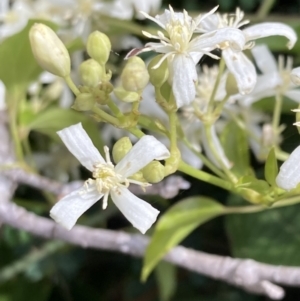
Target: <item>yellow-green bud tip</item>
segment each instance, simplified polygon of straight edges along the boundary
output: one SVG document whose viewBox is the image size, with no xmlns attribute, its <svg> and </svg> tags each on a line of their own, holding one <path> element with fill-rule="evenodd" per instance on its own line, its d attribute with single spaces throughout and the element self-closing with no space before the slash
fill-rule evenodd
<svg viewBox="0 0 300 301">
<path fill-rule="evenodd" d="M 116 142 L 113 147 L 112 152 L 113 159 L 116 164 L 122 160 L 125 155 L 129 152 L 132 147 L 132 144 L 129 138 L 127 137 L 123 137 Z"/>
<path fill-rule="evenodd" d="M 80 66 L 79 71 L 81 80 L 83 84 L 90 87 L 94 87 L 100 83 L 104 78 L 105 80 L 105 74 L 106 76 L 104 69 L 97 61 L 93 59 L 89 59 L 89 60 L 83 62 Z"/>
<path fill-rule="evenodd" d="M 103 66 L 105 65 L 108 60 L 110 54 L 111 48 L 111 43 L 109 39 L 105 34 L 100 32 L 101 31 L 95 31 L 89 35 L 87 43 L 87 51 L 90 57 L 97 61 L 97 62 Z"/>
<path fill-rule="evenodd" d="M 161 87 L 167 80 L 169 76 L 169 74 L 168 63 L 166 59 L 157 67 L 157 65 L 163 56 L 164 55 L 157 55 L 151 60 L 148 66 L 148 70 L 150 77 L 150 81 L 153 86 L 157 87 Z"/>
<path fill-rule="evenodd" d="M 135 56 L 128 59 L 127 63 L 121 75 L 122 85 L 125 90 L 133 92 L 142 91 L 147 85 L 149 81 L 149 75 L 148 71 L 144 62 L 141 58 Z"/>
<path fill-rule="evenodd" d="M 71 66 L 70 57 L 68 52 L 65 46 L 52 29 L 45 25 L 40 23 L 35 23 L 31 28 L 29 32 L 29 37 L 33 54 L 36 60 L 41 67 L 47 71 L 51 73 L 61 77 L 65 77 L 70 74 Z"/>
<path fill-rule="evenodd" d="M 143 168 L 143 176 L 146 181 L 150 183 L 157 183 L 163 180 L 164 178 L 165 173 L 164 166 L 158 161 L 152 161 L 152 162 L 147 165 L 147 166 Z"/>
</svg>

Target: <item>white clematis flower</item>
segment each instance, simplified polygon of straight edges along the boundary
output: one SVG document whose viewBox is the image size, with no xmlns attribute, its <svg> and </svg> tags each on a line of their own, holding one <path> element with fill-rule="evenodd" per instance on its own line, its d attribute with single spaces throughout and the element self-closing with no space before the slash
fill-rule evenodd
<svg viewBox="0 0 300 301">
<path fill-rule="evenodd" d="M 286 190 L 290 190 L 297 187 L 296 186 L 300 183 L 300 147 L 299 145 L 290 155 L 288 159 L 281 165 L 280 170 L 276 178 L 276 182 L 279 187 Z"/>
<path fill-rule="evenodd" d="M 156 36 L 146 32 L 142 32 L 147 37 L 158 40 L 160 42 L 146 44 L 145 48 L 138 50 L 135 49 L 126 56 L 126 57 L 147 51 L 153 51 L 165 54 L 160 61 L 154 68 L 158 68 L 165 59 L 168 59 L 170 74 L 169 80 L 172 85 L 172 89 L 178 108 L 193 101 L 196 93 L 195 86 L 197 79 L 196 65 L 199 61 L 201 57 L 205 54 L 218 59 L 218 57 L 210 53 L 214 49 L 219 48 L 219 45 L 225 43 L 231 46 L 235 50 L 239 50 L 243 49 L 245 42 L 244 36 L 239 29 L 232 28 L 221 29 L 206 33 L 193 38 L 194 33 L 199 33 L 198 28 L 201 22 L 216 11 L 217 7 L 204 15 L 200 15 L 194 19 L 187 14 L 186 10 L 181 13 L 175 13 L 170 5 L 170 10 L 165 10 L 164 14 L 158 15 L 154 18 L 143 12 L 141 12 L 144 16 L 157 24 L 166 31 L 166 35 L 159 30 Z"/>
<path fill-rule="evenodd" d="M 171 155 L 165 146 L 152 136 L 147 135 L 142 137 L 116 166 L 113 165 L 110 159 L 108 147 L 105 147 L 105 160 L 100 154 L 85 131 L 80 123 L 59 131 L 58 134 L 71 153 L 79 160 L 81 164 L 93 173 L 93 179 L 88 179 L 82 187 L 61 199 L 50 211 L 50 216 L 57 222 L 69 230 L 74 226 L 78 218 L 95 203 L 103 197 L 103 210 L 107 205 L 109 194 L 115 204 L 130 222 L 130 223 L 144 234 L 151 226 L 155 221 L 159 212 L 149 204 L 131 193 L 127 188 L 132 183 L 145 187 L 151 184 L 135 181 L 129 177 L 139 171 L 154 159 L 161 160 L 168 158 Z"/>
<path fill-rule="evenodd" d="M 291 80 L 294 84 L 299 86 L 300 84 L 300 67 L 296 67 L 298 68 L 294 68 L 291 72 L 290 76 Z"/>
<path fill-rule="evenodd" d="M 254 88 L 257 81 L 257 77 L 255 68 L 253 64 L 242 51 L 239 52 L 233 49 L 230 44 L 223 44 L 219 46 L 222 50 L 222 55 L 230 72 L 233 74 L 237 82 L 237 85 L 241 94 L 249 94 Z M 266 37 L 277 35 L 286 37 L 289 41 L 287 45 L 290 50 L 293 47 L 297 40 L 297 34 L 291 27 L 285 24 L 276 22 L 266 22 L 247 27 L 241 31 L 243 34 L 246 42 L 245 47 L 241 50 L 244 50 L 252 48 L 254 44 L 254 40 Z M 238 29 L 250 22 L 247 20 L 243 20 L 244 16 L 244 12 L 237 8 L 235 14 L 213 14 L 209 16 L 200 24 L 202 32 L 208 32 L 219 29 L 230 28 L 234 28 Z"/>
<path fill-rule="evenodd" d="M 284 96 L 300 104 L 300 91 L 297 86 L 292 83 L 292 68 L 293 62 L 291 57 L 287 57 L 285 64 L 284 60 L 284 56 L 279 56 L 278 61 L 278 65 L 275 59 L 271 52 L 266 45 L 262 44 L 254 47 L 251 51 L 256 63 L 262 74 L 258 75 L 258 81 L 255 87 L 252 92 L 247 95 L 237 95 L 233 96 L 233 99 L 239 100 L 241 105 L 249 107 L 255 102 L 263 98 L 275 96 L 277 94 Z"/>
</svg>

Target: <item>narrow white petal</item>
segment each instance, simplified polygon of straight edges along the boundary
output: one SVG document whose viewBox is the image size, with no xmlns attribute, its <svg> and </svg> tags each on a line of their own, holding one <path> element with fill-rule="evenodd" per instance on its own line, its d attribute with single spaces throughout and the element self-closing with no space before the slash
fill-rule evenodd
<svg viewBox="0 0 300 301">
<path fill-rule="evenodd" d="M 292 89 L 294 90 L 289 90 L 284 93 L 285 96 L 298 103 L 300 103 L 300 90 L 298 89 Z"/>
<path fill-rule="evenodd" d="M 5 94 L 6 96 L 6 88 L 3 82 L 1 80 L 0 83 L 0 111 L 2 111 L 6 109 Z"/>
<path fill-rule="evenodd" d="M 300 67 L 296 67 L 298 68 L 294 68 L 291 73 L 290 78 L 291 76 L 291 81 L 296 85 L 300 85 Z"/>
<path fill-rule="evenodd" d="M 170 75 L 172 78 L 172 89 L 176 102 L 178 108 L 191 103 L 195 99 L 196 91 L 195 85 L 197 81 L 197 74 L 195 64 L 193 60 L 190 56 L 186 56 L 185 54 L 178 54 L 174 56 L 174 58 L 169 65 Z"/>
<path fill-rule="evenodd" d="M 250 26 L 243 30 L 244 33 L 246 37 L 247 41 L 252 41 L 257 39 L 266 37 L 271 36 L 282 36 L 286 37 L 289 41 L 287 45 L 287 46 L 290 50 L 293 47 L 297 40 L 297 35 L 295 31 L 289 26 L 285 24 L 276 22 L 264 22 L 266 23 L 261 23 L 256 25 Z"/>
<path fill-rule="evenodd" d="M 220 159 L 226 167 L 230 169 L 232 166 L 225 154 L 222 146 L 221 145 L 220 141 L 216 133 L 216 131 L 214 125 L 211 129 L 212 143 L 218 154 Z M 221 167 L 218 161 L 213 154 L 209 145 L 207 137 L 203 128 L 202 140 L 203 146 L 205 153 L 212 163 L 213 162 L 217 167 Z"/>
<path fill-rule="evenodd" d="M 232 28 L 223 28 L 217 30 L 213 32 L 209 32 L 201 35 L 197 37 L 191 41 L 188 50 L 190 52 L 200 52 L 204 50 L 206 51 L 210 51 L 216 48 L 219 48 L 222 43 L 228 43 L 232 49 L 236 51 L 240 51 L 244 48 L 246 41 L 245 37 L 243 33 L 240 29 Z"/>
<path fill-rule="evenodd" d="M 236 80 L 239 91 L 242 94 L 247 94 L 251 92 L 255 86 L 257 77 L 256 71 L 254 66 L 252 62 L 241 52 L 234 52 L 230 48 L 223 50 L 222 55 L 230 72 L 233 74 Z"/>
<path fill-rule="evenodd" d="M 170 154 L 167 148 L 159 141 L 153 136 L 149 135 L 145 135 L 138 141 L 126 155 L 115 167 L 115 171 L 125 177 L 128 177 L 140 170 L 155 159 L 158 160 L 162 160 L 168 158 Z"/>
<path fill-rule="evenodd" d="M 184 144 L 181 142 L 179 142 L 178 145 L 179 148 L 181 153 L 182 159 L 185 162 L 197 169 L 198 169 L 202 168 L 203 164 L 203 163 L 199 157 Z"/>
<path fill-rule="evenodd" d="M 68 230 L 70 230 L 75 224 L 78 218 L 95 203 L 104 195 L 99 194 L 95 188 L 91 184 L 89 187 L 89 192 L 84 186 L 67 195 L 56 203 L 50 211 L 50 215 L 55 221 Z"/>
<path fill-rule="evenodd" d="M 91 171 L 93 170 L 93 164 L 99 162 L 104 163 L 104 160 L 97 149 L 96 149 L 91 140 L 83 128 L 81 123 L 73 125 L 62 130 L 57 133 L 60 137 L 68 149 L 80 162 L 84 166 Z"/>
<path fill-rule="evenodd" d="M 281 188 L 286 190 L 290 190 L 296 187 L 300 181 L 300 146 L 298 146 L 290 155 L 288 159 L 281 165 L 279 173 L 277 176 L 276 181 L 277 185 Z"/>
<path fill-rule="evenodd" d="M 258 67 L 262 72 L 262 73 L 266 73 L 277 72 L 277 64 L 275 59 L 268 47 L 264 44 L 256 46 L 251 50 L 251 51 L 256 63 Z"/>
<path fill-rule="evenodd" d="M 111 190 L 111 197 L 113 201 L 118 208 L 133 226 L 138 229 L 141 233 L 145 234 L 145 233 L 152 225 L 156 221 L 159 211 L 151 206 L 150 204 L 137 197 L 133 194 L 125 187 L 120 187 L 115 191 Z"/>
</svg>

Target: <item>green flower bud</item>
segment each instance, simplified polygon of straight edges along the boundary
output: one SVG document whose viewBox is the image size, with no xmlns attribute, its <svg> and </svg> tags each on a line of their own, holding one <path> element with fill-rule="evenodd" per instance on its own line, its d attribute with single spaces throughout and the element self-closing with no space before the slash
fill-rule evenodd
<svg viewBox="0 0 300 301">
<path fill-rule="evenodd" d="M 121 87 L 117 87 L 119 88 L 114 89 L 114 94 L 115 94 L 117 98 L 125 102 L 129 103 L 142 100 L 141 99 L 141 95 L 135 92 L 130 92 L 123 89 L 125 88 Z"/>
<path fill-rule="evenodd" d="M 83 84 L 90 87 L 94 87 L 99 84 L 100 81 L 104 79 L 106 74 L 104 69 L 98 62 L 93 59 L 88 59 L 90 60 L 85 61 L 80 65 L 79 70 L 81 80 Z"/>
<path fill-rule="evenodd" d="M 95 103 L 95 100 L 92 94 L 88 93 L 82 93 L 77 96 L 73 105 L 72 108 L 78 111 L 87 111 L 92 109 Z"/>
<path fill-rule="evenodd" d="M 151 161 L 147 166 L 143 168 L 143 176 L 146 181 L 150 183 L 157 183 L 163 180 L 165 174 L 164 167 L 159 161 Z"/>
<path fill-rule="evenodd" d="M 70 57 L 68 52 L 65 46 L 52 29 L 45 25 L 40 23 L 35 23 L 31 28 L 29 32 L 29 37 L 33 54 L 36 60 L 41 67 L 47 71 L 51 73 L 61 77 L 65 77 L 69 75 L 71 68 Z"/>
<path fill-rule="evenodd" d="M 141 58 L 135 56 L 128 59 L 127 63 L 121 75 L 122 85 L 124 89 L 128 91 L 135 92 L 143 90 L 145 88 L 149 81 L 149 74 L 147 70 L 146 66 L 144 62 Z"/>
<path fill-rule="evenodd" d="M 101 31 L 95 31 L 89 35 L 87 43 L 87 51 L 90 57 L 97 61 L 97 62 L 103 66 L 105 65 L 108 60 L 110 54 L 111 48 L 111 43 L 109 39 L 105 34 L 100 32 Z"/>
<path fill-rule="evenodd" d="M 226 90 L 227 95 L 234 95 L 238 93 L 239 93 L 239 91 L 238 89 L 236 80 L 233 74 L 231 73 L 229 73 L 227 77 L 226 84 L 225 88 Z"/>
<path fill-rule="evenodd" d="M 162 58 L 163 54 L 162 54 L 154 57 L 150 62 L 148 66 L 148 70 L 150 77 L 150 81 L 153 86 L 157 87 L 161 87 L 167 80 L 169 76 L 169 74 L 168 63 L 166 59 L 162 62 L 158 68 L 152 68 L 155 67 L 158 63 L 161 58 Z"/>
<path fill-rule="evenodd" d="M 112 152 L 113 159 L 116 164 L 122 160 L 125 155 L 129 152 L 132 147 L 132 144 L 129 138 L 127 137 L 123 137 L 116 142 L 113 147 Z"/>
</svg>

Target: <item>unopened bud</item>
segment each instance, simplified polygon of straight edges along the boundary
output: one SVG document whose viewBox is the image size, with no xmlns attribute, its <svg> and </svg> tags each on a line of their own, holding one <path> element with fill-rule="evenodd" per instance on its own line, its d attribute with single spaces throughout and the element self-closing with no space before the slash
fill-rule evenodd
<svg viewBox="0 0 300 301">
<path fill-rule="evenodd" d="M 105 73 L 104 69 L 98 62 L 93 59 L 89 59 L 89 60 L 83 62 L 80 66 L 79 71 L 81 80 L 83 84 L 90 87 L 94 87 L 99 84 L 99 82 L 105 78 Z"/>
<path fill-rule="evenodd" d="M 165 59 L 157 68 L 156 66 L 159 62 L 163 55 L 157 55 L 151 60 L 148 66 L 148 70 L 150 77 L 150 81 L 153 86 L 157 87 L 161 87 L 167 80 L 169 76 L 168 62 Z"/>
<path fill-rule="evenodd" d="M 144 62 L 141 58 L 135 56 L 130 58 L 129 58 L 125 67 L 123 70 L 121 77 L 122 83 L 123 88 L 128 91 L 134 92 L 141 91 L 146 87 L 149 81 L 149 74 L 147 70 L 146 66 Z"/>
<path fill-rule="evenodd" d="M 90 57 L 97 61 L 100 65 L 104 66 L 108 60 L 110 54 L 111 48 L 111 43 L 109 39 L 105 34 L 100 32 L 101 31 L 95 31 L 89 35 L 87 43 L 87 51 Z"/>
<path fill-rule="evenodd" d="M 113 159 L 116 164 L 121 161 L 124 157 L 130 150 L 132 148 L 132 144 L 129 138 L 128 137 L 124 137 L 120 139 L 114 144 L 112 151 Z"/>
<path fill-rule="evenodd" d="M 141 100 L 141 95 L 135 92 L 126 91 L 123 87 L 119 87 L 115 89 L 114 88 L 114 93 L 119 100 L 129 103 L 139 101 Z"/>
<path fill-rule="evenodd" d="M 51 73 L 61 77 L 65 77 L 69 75 L 71 68 L 70 57 L 68 52 L 65 46 L 52 29 L 45 25 L 40 23 L 35 23 L 31 28 L 29 32 L 29 37 L 33 54 L 35 58 L 39 65 L 47 71 Z"/>
<path fill-rule="evenodd" d="M 92 109 L 95 103 L 95 99 L 92 94 L 88 93 L 82 93 L 77 96 L 73 105 L 72 108 L 78 111 L 87 111 Z"/>
<path fill-rule="evenodd" d="M 143 168 L 143 176 L 146 181 L 150 183 L 157 183 L 163 180 L 165 173 L 164 166 L 158 161 L 151 161 L 147 166 Z"/>
</svg>

